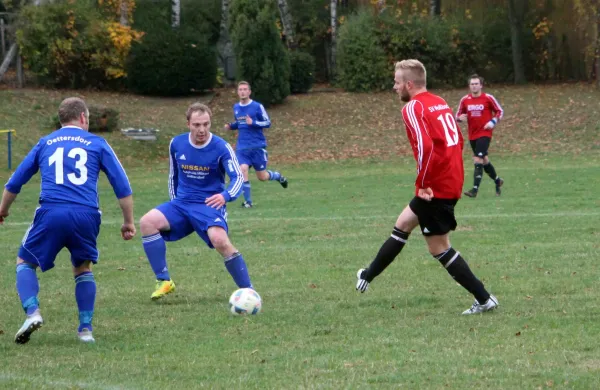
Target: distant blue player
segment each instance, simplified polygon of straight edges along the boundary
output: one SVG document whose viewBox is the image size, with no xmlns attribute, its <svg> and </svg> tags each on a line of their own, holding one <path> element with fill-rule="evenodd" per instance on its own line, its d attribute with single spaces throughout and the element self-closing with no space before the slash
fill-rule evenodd
<svg viewBox="0 0 600 390">
<path fill-rule="evenodd" d="M 60 104 L 58 115 L 62 128 L 40 139 L 16 170 L 5 186 L 0 205 L 0 224 L 9 214 L 9 209 L 23 185 L 27 183 L 36 172 L 41 171 L 41 193 L 33 222 L 25 234 L 18 254 L 16 270 L 16 288 L 27 318 L 15 337 L 15 342 L 21 344 L 27 343 L 32 333 L 43 325 L 38 299 L 39 283 L 36 274 L 37 266 L 44 272 L 53 268 L 56 255 L 65 247 L 70 251 L 75 280 L 75 295 L 79 311 L 78 337 L 83 342 L 93 342 L 92 323 L 96 293 L 96 285 L 90 263 L 97 264 L 98 254 L 96 242 L 100 230 L 101 214 L 99 208 L 97 186 L 100 170 L 106 174 L 120 203 L 124 220 L 121 230 L 122 239 L 131 240 L 136 232 L 134 224 L 132 191 L 126 174 L 113 150 L 104 139 L 88 132 L 89 111 L 84 101 L 78 98 L 67 98 Z"/>
<path fill-rule="evenodd" d="M 233 106 L 234 116 L 234 122 L 225 125 L 225 130 L 239 130 L 236 148 L 236 154 L 244 177 L 243 192 L 245 200 L 241 206 L 245 208 L 251 208 L 253 205 L 251 195 L 251 187 L 248 176 L 249 168 L 252 167 L 255 169 L 257 178 L 261 181 L 278 181 L 284 189 L 288 187 L 288 181 L 280 172 L 267 170 L 268 158 L 268 154 L 266 149 L 267 145 L 263 130 L 270 127 L 271 123 L 268 115 L 262 104 L 250 99 L 251 90 L 249 83 L 241 80 L 238 84 L 237 93 L 241 101 Z"/>
<path fill-rule="evenodd" d="M 169 193 L 171 201 L 162 204 L 151 210 L 141 218 L 140 225 L 144 249 L 157 280 L 156 291 L 150 296 L 155 301 L 176 290 L 169 273 L 166 258 L 166 241 L 177 241 L 189 235 L 195 231 L 209 247 L 217 250 L 223 257 L 226 268 L 240 288 L 252 287 L 245 262 L 241 254 L 230 242 L 228 234 L 226 203 L 235 200 L 241 193 L 243 179 L 239 164 L 232 148 L 226 141 L 210 132 L 212 113 L 208 107 L 199 103 L 193 103 L 188 109 L 186 114 L 189 131 L 172 139 L 170 146 L 170 160 Z M 225 186 L 225 173 L 230 177 L 229 186 Z"/>
</svg>

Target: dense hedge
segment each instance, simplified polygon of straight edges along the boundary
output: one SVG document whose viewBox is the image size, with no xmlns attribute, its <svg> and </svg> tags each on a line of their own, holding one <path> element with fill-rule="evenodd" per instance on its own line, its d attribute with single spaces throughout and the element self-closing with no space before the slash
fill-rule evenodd
<svg viewBox="0 0 600 390">
<path fill-rule="evenodd" d="M 305 93 L 310 90 L 315 80 L 315 60 L 313 56 L 307 53 L 299 51 L 294 51 L 289 53 L 290 59 L 290 87 L 291 93 Z"/>
</svg>

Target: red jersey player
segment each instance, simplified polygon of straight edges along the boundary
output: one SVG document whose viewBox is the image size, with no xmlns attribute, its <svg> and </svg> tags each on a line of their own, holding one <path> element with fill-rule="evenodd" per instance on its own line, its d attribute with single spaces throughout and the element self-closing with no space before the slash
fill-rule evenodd
<svg viewBox="0 0 600 390">
<path fill-rule="evenodd" d="M 415 59 L 396 62 L 394 89 L 402 100 L 408 103 L 401 109 L 407 133 L 417 164 L 416 195 L 398 217 L 391 236 L 382 246 L 369 267 L 358 271 L 356 290 L 365 292 L 374 278 L 380 274 L 399 254 L 407 241 L 412 230 L 419 226 L 428 246 L 429 251 L 445 268 L 452 277 L 475 297 L 475 303 L 468 309 L 462 314 L 478 314 L 495 309 L 498 305 L 498 300 L 486 290 L 482 282 L 476 278 L 459 252 L 452 248 L 449 239 L 449 232 L 457 227 L 453 209 L 461 196 L 464 175 L 462 155 L 463 139 L 454 118 L 452 110 L 442 98 L 426 91 L 426 69 L 422 63 Z"/>
<path fill-rule="evenodd" d="M 496 125 L 503 118 L 503 112 L 502 108 L 498 102 L 492 95 L 482 92 L 483 82 L 483 78 L 474 73 L 469 79 L 469 85 L 471 93 L 463 97 L 460 101 L 456 116 L 457 121 L 462 122 L 467 120 L 470 144 L 474 154 L 473 161 L 475 166 L 474 177 L 474 184 L 472 189 L 463 194 L 473 198 L 477 196 L 484 170 L 496 184 L 496 195 L 500 197 L 501 191 L 501 187 L 504 182 L 497 174 L 494 167 L 490 162 L 488 156 L 488 151 L 492 136 L 492 132 Z"/>
</svg>

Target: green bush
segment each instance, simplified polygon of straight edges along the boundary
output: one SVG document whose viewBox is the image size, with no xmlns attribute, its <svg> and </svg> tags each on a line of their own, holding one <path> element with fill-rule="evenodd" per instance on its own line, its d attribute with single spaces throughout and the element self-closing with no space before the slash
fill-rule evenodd
<svg viewBox="0 0 600 390">
<path fill-rule="evenodd" d="M 231 3 L 229 25 L 230 33 L 236 57 L 236 70 L 238 79 L 248 81 L 251 85 L 253 98 L 266 106 L 273 104 L 281 103 L 290 93 L 290 63 L 287 51 L 277 29 L 276 22 L 279 18 L 274 6 L 274 2 L 266 0 L 236 0 Z"/>
<path fill-rule="evenodd" d="M 291 93 L 305 93 L 310 90 L 315 80 L 315 60 L 313 56 L 307 53 L 298 51 L 289 52 L 290 62 L 290 87 Z"/>
<path fill-rule="evenodd" d="M 139 43 L 135 43 L 132 47 L 126 69 L 128 74 L 127 85 L 131 91 L 142 94 L 168 96 L 184 95 L 212 88 L 215 84 L 217 71 L 216 53 L 214 47 L 209 44 L 207 37 L 201 35 L 191 29 L 172 29 L 168 27 L 149 31 Z"/>
<path fill-rule="evenodd" d="M 112 132 L 119 129 L 119 112 L 114 109 L 101 106 L 91 105 L 88 107 L 90 116 L 89 121 L 89 131 L 93 133 L 106 132 Z M 54 129 L 59 129 L 61 125 L 58 119 L 58 115 L 55 114 L 51 120 L 51 124 Z"/>
<path fill-rule="evenodd" d="M 376 17 L 368 11 L 362 11 L 357 14 L 350 16 L 346 23 L 342 25 L 339 32 L 337 54 L 337 80 L 342 87 L 349 91 L 354 91 L 358 92 L 383 90 L 389 87 L 393 78 L 386 54 L 380 44 L 376 29 Z"/>
</svg>

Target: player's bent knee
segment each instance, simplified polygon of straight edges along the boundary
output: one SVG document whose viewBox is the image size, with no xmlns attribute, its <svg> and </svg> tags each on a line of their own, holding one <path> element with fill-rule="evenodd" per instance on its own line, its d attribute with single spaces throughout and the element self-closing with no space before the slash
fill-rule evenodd
<svg viewBox="0 0 600 390">
<path fill-rule="evenodd" d="M 21 264 L 25 264 L 31 267 L 32 268 L 36 268 L 39 266 L 36 264 L 34 264 L 30 262 L 28 262 L 19 257 L 17 257 L 16 263 L 17 265 Z"/>
<path fill-rule="evenodd" d="M 268 171 L 257 171 L 256 174 L 257 178 L 261 181 L 268 181 L 269 179 L 269 174 L 266 172 Z"/>
<path fill-rule="evenodd" d="M 140 228 L 143 235 L 152 234 L 157 231 L 168 229 L 168 222 L 163 214 L 157 209 L 153 209 L 144 215 L 140 220 Z"/>
<path fill-rule="evenodd" d="M 87 272 L 91 272 L 91 266 L 92 262 L 90 261 L 86 261 L 82 264 L 76 267 L 73 267 L 73 274 L 76 276 L 82 273 Z"/>
<path fill-rule="evenodd" d="M 218 251 L 222 254 L 235 251 L 230 241 L 226 231 L 220 227 L 210 227 L 208 233 L 212 246 Z"/>
<path fill-rule="evenodd" d="M 451 246 L 449 239 L 448 234 L 443 235 L 433 236 L 426 236 L 426 240 L 428 247 L 429 252 L 433 257 L 447 250 Z"/>
</svg>

